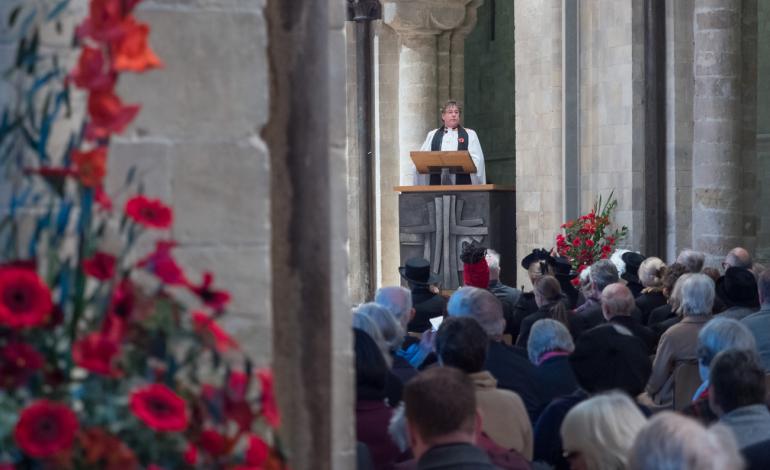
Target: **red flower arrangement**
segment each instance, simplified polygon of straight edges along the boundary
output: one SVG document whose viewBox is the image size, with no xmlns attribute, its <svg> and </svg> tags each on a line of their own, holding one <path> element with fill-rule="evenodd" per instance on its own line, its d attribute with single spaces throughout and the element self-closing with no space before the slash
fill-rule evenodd
<svg viewBox="0 0 770 470">
<path fill-rule="evenodd" d="M 0 324 L 12 328 L 26 328 L 39 326 L 45 323 L 53 308 L 50 291 L 46 285 L 34 271 L 20 268 L 0 268 Z"/>
<path fill-rule="evenodd" d="M 27 455 L 37 458 L 48 458 L 69 450 L 73 444 L 78 426 L 78 421 L 74 412 L 67 406 L 45 400 L 39 400 L 23 410 L 15 427 L 14 436 L 19 448 Z"/>
<path fill-rule="evenodd" d="M 82 48 L 75 70 L 66 75 L 57 67 L 49 71 L 40 56 L 24 57 L 10 73 L 22 92 L 16 102 L 5 108 L 11 128 L 18 122 L 29 122 L 33 129 L 56 121 L 59 105 L 68 101 L 73 85 L 87 92 L 88 103 L 82 129 L 72 133 L 65 149 L 48 147 L 44 130 L 33 135 L 13 129 L 14 147 L 22 154 L 14 170 L 22 183 L 12 189 L 13 215 L 0 223 L 0 327 L 0 405 L 16 419 L 15 427 L 0 426 L 0 465 L 48 468 L 117 469 L 204 468 L 286 468 L 273 430 L 281 422 L 268 369 L 254 374 L 238 343 L 217 323 L 231 299 L 229 292 L 214 284 L 214 273 L 204 272 L 200 284 L 193 284 L 174 257 L 172 240 L 159 240 L 153 252 L 136 258 L 137 241 L 147 229 L 171 229 L 174 210 L 162 201 L 141 194 L 129 196 L 124 206 L 114 209 L 104 186 L 111 137 L 127 128 L 139 113 L 140 105 L 125 105 L 116 90 L 122 71 L 142 72 L 162 65 L 148 44 L 150 27 L 131 15 L 139 0 L 89 0 L 89 15 L 77 29 L 74 45 Z M 15 11 L 11 16 L 34 19 L 21 40 L 33 48 L 42 23 L 55 21 L 62 8 L 44 14 Z M 125 177 L 125 191 L 141 186 L 132 171 Z M 22 219 L 34 218 L 34 230 L 19 230 Z M 211 381 L 199 386 L 203 369 Z M 147 273 L 163 282 L 147 282 Z M 191 292 L 203 303 L 189 302 Z M 20 9 L 39 7 L 21 2 Z M 26 65 L 34 59 L 34 70 Z M 46 51 L 45 58 L 57 53 Z"/>
<path fill-rule="evenodd" d="M 605 202 L 599 197 L 589 213 L 581 216 L 574 220 L 570 220 L 561 225 L 563 232 L 556 236 L 556 250 L 559 255 L 569 259 L 574 269 L 579 273 L 599 260 L 608 258 L 619 240 L 626 236 L 628 230 L 626 226 L 616 229 L 612 228 L 611 217 L 613 212 L 617 206 L 617 201 L 611 193 Z"/>
<path fill-rule="evenodd" d="M 185 401 L 166 386 L 161 384 L 153 384 L 134 391 L 130 397 L 130 407 L 135 416 L 150 428 L 156 431 L 169 432 L 185 431 L 189 423 L 189 419 Z"/>
</svg>

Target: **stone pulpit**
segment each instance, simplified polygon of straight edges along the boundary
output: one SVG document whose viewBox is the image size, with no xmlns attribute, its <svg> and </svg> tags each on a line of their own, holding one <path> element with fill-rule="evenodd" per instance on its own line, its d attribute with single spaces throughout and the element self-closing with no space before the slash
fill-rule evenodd
<svg viewBox="0 0 770 470">
<path fill-rule="evenodd" d="M 406 260 L 413 257 L 421 257 L 430 261 L 432 271 L 439 277 L 441 290 L 454 290 L 462 286 L 462 264 L 460 258 L 464 245 L 475 242 L 499 252 L 501 256 L 501 282 L 516 287 L 516 232 L 515 193 L 513 187 L 488 184 L 483 185 L 423 186 L 401 186 L 394 188 L 399 194 L 399 215 L 400 259 L 402 267 Z"/>
</svg>

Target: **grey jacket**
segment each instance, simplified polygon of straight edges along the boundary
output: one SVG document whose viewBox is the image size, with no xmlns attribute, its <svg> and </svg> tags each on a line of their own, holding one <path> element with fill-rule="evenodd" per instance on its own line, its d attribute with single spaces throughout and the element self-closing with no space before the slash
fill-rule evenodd
<svg viewBox="0 0 770 470">
<path fill-rule="evenodd" d="M 720 418 L 719 422 L 726 425 L 732 430 L 740 449 L 742 449 L 759 442 L 770 440 L 770 412 L 765 404 L 757 404 L 738 408 L 724 415 Z"/>
<path fill-rule="evenodd" d="M 755 338 L 760 356 L 762 366 L 766 372 L 770 372 L 770 304 L 764 304 L 759 311 L 743 318 L 742 323 L 751 330 Z"/>
</svg>

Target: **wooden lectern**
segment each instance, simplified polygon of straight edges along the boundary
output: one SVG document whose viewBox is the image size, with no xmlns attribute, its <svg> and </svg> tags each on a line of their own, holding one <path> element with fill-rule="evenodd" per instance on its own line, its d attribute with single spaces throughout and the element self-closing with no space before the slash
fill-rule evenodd
<svg viewBox="0 0 770 470">
<path fill-rule="evenodd" d="M 478 171 L 468 151 L 411 151 L 410 156 L 419 174 L 441 174 L 441 185 L 452 185 L 449 174 L 474 174 Z"/>
</svg>

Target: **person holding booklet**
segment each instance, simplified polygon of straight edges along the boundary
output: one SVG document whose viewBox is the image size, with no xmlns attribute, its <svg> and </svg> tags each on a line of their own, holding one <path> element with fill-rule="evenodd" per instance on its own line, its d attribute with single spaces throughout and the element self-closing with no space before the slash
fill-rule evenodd
<svg viewBox="0 0 770 470">
<path fill-rule="evenodd" d="M 468 150 L 477 170 L 475 174 L 462 173 L 455 175 L 450 175 L 453 184 L 486 184 L 484 157 L 478 136 L 474 130 L 465 128 L 460 125 L 461 109 L 456 100 L 448 100 L 441 111 L 442 126 L 429 132 L 420 150 L 425 151 L 449 151 Z M 440 175 L 419 174 L 414 167 L 414 185 L 440 184 Z"/>
</svg>

